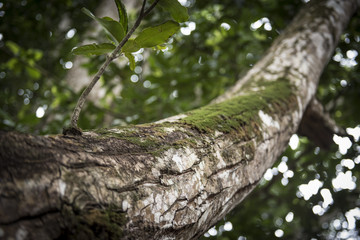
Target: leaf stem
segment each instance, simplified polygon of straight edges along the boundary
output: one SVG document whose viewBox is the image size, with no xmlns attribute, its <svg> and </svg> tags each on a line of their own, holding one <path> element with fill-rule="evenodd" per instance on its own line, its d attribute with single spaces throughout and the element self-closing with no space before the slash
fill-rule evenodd
<svg viewBox="0 0 360 240">
<path fill-rule="evenodd" d="M 107 56 L 106 60 L 103 64 L 90 83 L 87 87 L 82 93 L 78 100 L 77 104 L 72 114 L 71 119 L 71 127 L 77 129 L 78 129 L 77 124 L 81 110 L 85 102 L 87 97 L 93 88 L 94 86 L 103 74 L 110 63 L 119 56 L 118 54 L 121 49 L 129 39 L 134 32 L 140 24 L 144 17 L 146 17 L 159 1 L 159 0 L 154 1 L 149 7 L 149 8 L 145 10 L 145 7 L 147 0 L 144 0 L 138 17 L 136 21 L 133 26 L 126 35 L 109 56 Z"/>
</svg>

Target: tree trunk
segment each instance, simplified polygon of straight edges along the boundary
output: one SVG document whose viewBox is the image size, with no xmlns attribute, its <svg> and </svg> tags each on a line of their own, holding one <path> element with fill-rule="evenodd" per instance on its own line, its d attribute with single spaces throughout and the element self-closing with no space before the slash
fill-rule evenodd
<svg viewBox="0 0 360 240">
<path fill-rule="evenodd" d="M 360 3 L 354 0 L 312 1 L 304 7 L 265 55 L 233 88 L 207 106 L 151 124 L 83 132 L 82 136 L 61 135 L 51 136 L 36 136 L 11 132 L 0 132 L 0 238 L 34 239 L 196 239 L 238 204 L 257 185 L 266 169 L 270 167 L 284 150 L 291 135 L 297 131 L 306 107 L 314 97 L 319 77 L 328 61 L 347 22 Z"/>
</svg>

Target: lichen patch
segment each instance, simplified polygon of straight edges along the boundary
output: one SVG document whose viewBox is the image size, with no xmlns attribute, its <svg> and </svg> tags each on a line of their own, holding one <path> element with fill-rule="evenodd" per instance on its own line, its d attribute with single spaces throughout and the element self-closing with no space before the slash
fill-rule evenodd
<svg viewBox="0 0 360 240">
<path fill-rule="evenodd" d="M 58 182 L 60 195 L 61 197 L 64 196 L 66 188 L 66 183 L 62 180 L 60 179 Z"/>
<path fill-rule="evenodd" d="M 261 110 L 259 112 L 259 116 L 263 123 L 266 127 L 275 127 L 276 129 L 280 129 L 280 126 L 278 122 L 274 120 L 271 116 L 265 113 Z"/>
</svg>

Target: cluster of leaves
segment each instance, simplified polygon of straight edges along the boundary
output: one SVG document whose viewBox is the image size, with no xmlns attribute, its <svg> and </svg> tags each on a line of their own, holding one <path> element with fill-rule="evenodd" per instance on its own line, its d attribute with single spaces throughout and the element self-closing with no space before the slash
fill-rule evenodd
<svg viewBox="0 0 360 240">
<path fill-rule="evenodd" d="M 187 8 L 183 7 L 177 0 L 163 0 L 158 3 L 165 10 L 171 13 L 171 15 L 175 21 L 169 20 L 159 25 L 147 28 L 142 31 L 134 38 L 126 39 L 125 37 L 128 32 L 128 17 L 126 9 L 123 3 L 119 0 L 115 0 L 118 11 L 119 21 L 116 21 L 109 17 L 98 18 L 86 8 L 82 8 L 83 12 L 91 18 L 95 20 L 104 28 L 111 43 L 91 44 L 82 46 L 75 48 L 72 52 L 77 55 L 100 55 L 109 53 L 115 50 L 116 46 L 123 42 L 123 45 L 120 52 L 125 55 L 129 59 L 131 71 L 135 69 L 135 59 L 132 53 L 138 51 L 142 48 L 149 48 L 156 47 L 161 49 L 168 39 L 179 30 L 180 26 L 178 23 L 185 22 L 188 18 Z"/>
</svg>

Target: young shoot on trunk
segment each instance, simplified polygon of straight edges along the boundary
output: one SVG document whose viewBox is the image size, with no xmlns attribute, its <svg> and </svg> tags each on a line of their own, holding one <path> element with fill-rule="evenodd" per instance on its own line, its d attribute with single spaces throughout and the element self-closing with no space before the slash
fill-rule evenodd
<svg viewBox="0 0 360 240">
<path fill-rule="evenodd" d="M 109 17 L 99 18 L 95 16 L 87 9 L 83 8 L 84 13 L 98 22 L 104 29 L 111 39 L 111 43 L 91 44 L 78 47 L 73 49 L 72 52 L 77 55 L 88 55 L 86 56 L 108 54 L 105 61 L 79 98 L 71 117 L 71 121 L 70 126 L 63 129 L 63 135 L 81 135 L 82 131 L 78 126 L 78 119 L 87 97 L 95 85 L 103 74 L 110 63 L 121 55 L 125 55 L 130 60 L 130 68 L 133 70 L 135 66 L 135 60 L 132 54 L 142 48 L 151 48 L 166 43 L 168 39 L 180 29 L 179 22 L 185 22 L 188 18 L 187 9 L 180 4 L 177 0 L 153 0 L 149 7 L 146 8 L 147 0 L 144 0 L 137 19 L 132 27 L 128 32 L 128 19 L 125 7 L 121 0 L 114 0 L 118 9 L 119 21 L 115 21 Z M 170 13 L 172 17 L 175 21 L 169 20 L 159 25 L 147 28 L 142 31 L 134 38 L 130 38 L 139 26 L 141 22 L 154 8 L 160 2 L 161 7 Z"/>
</svg>

